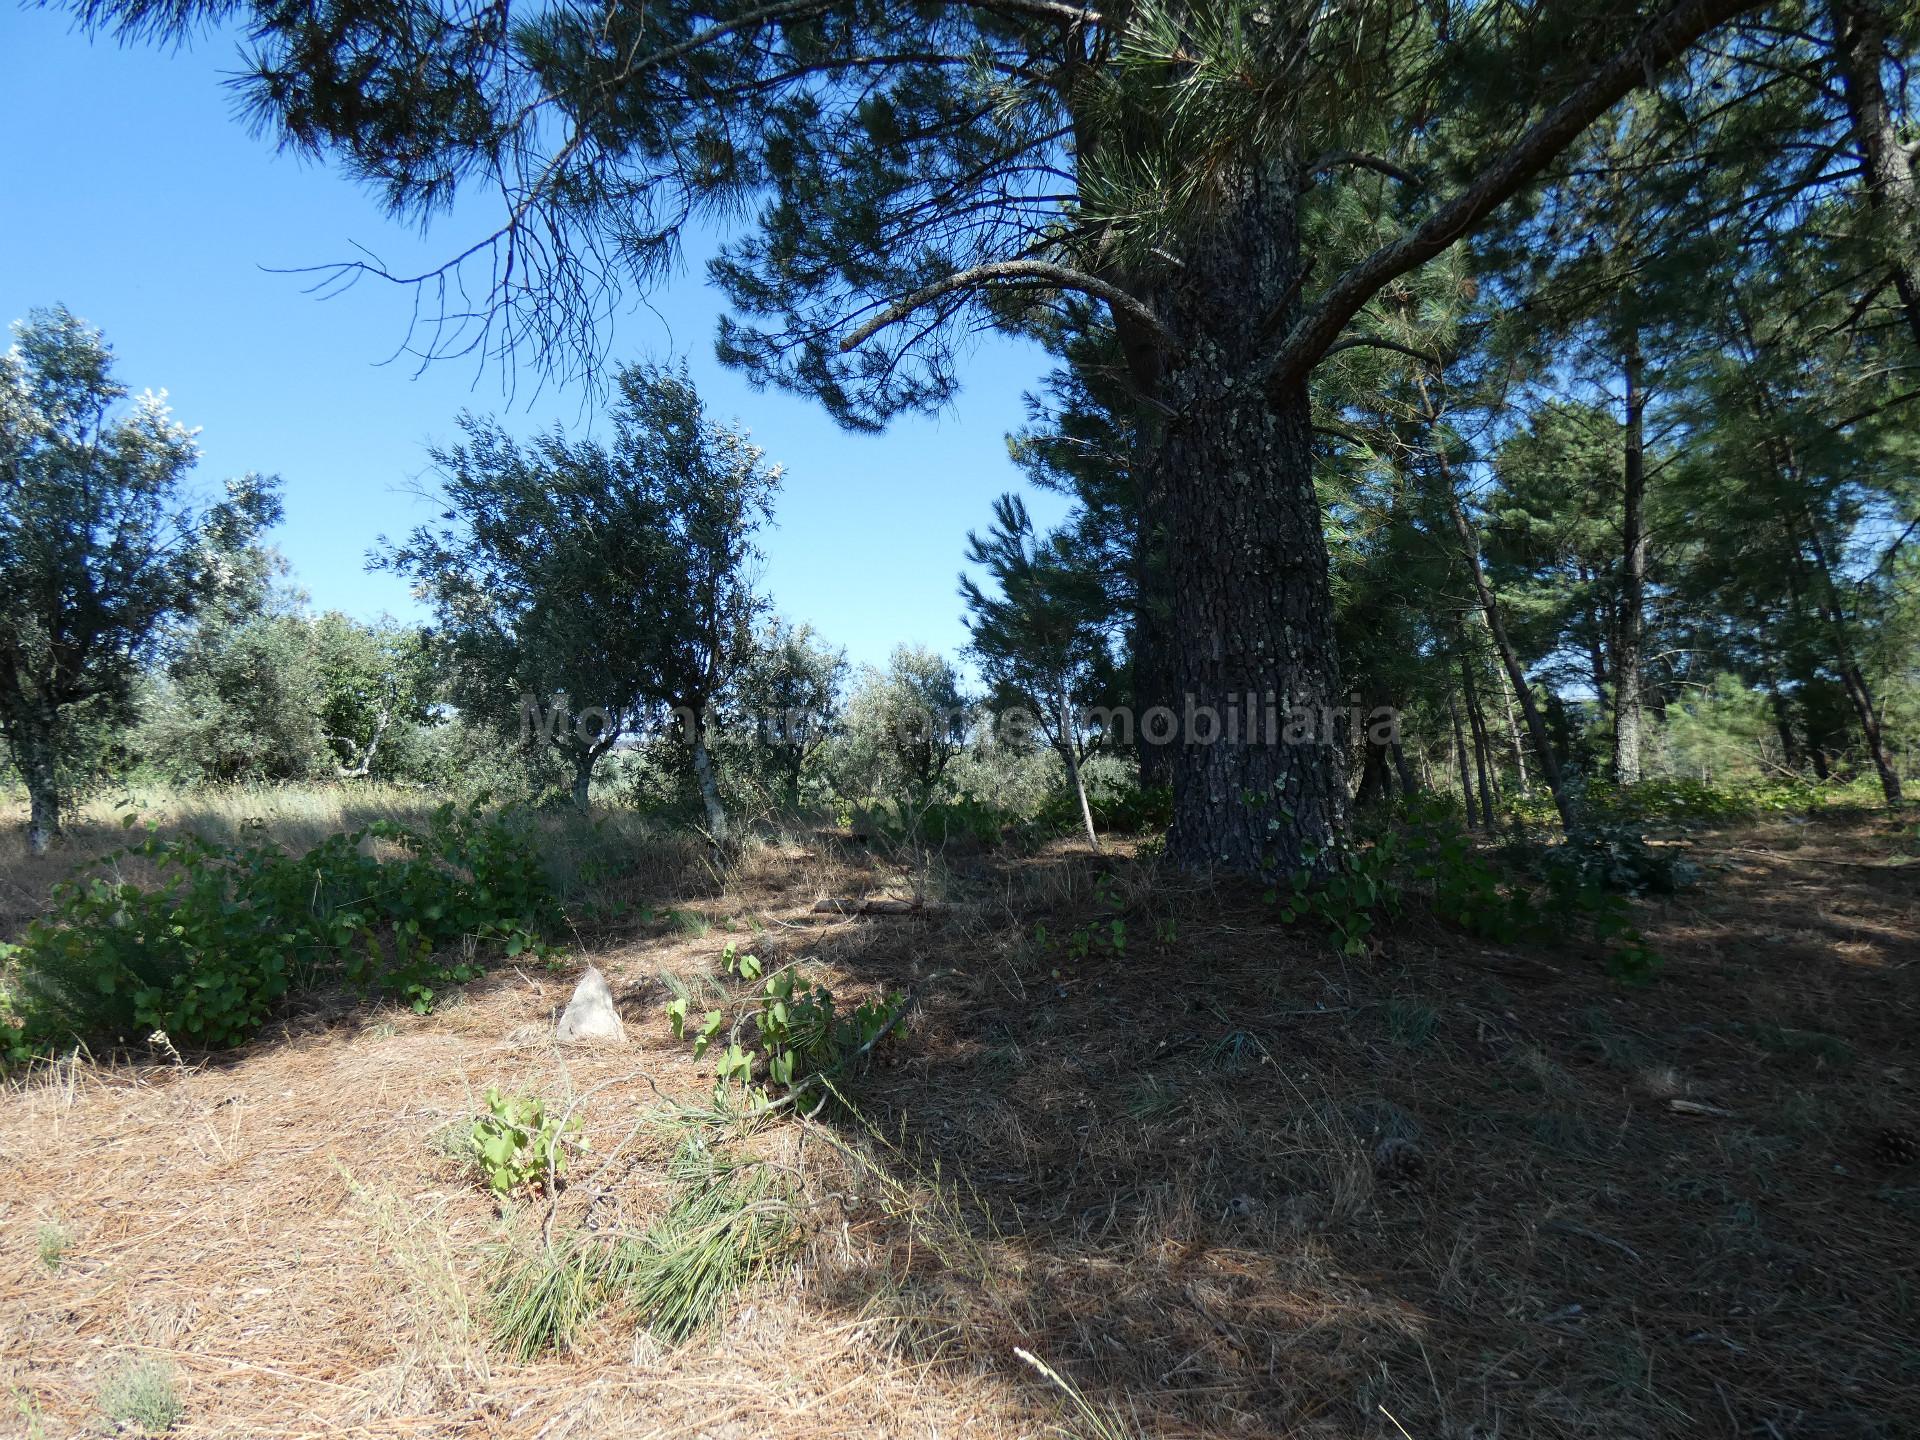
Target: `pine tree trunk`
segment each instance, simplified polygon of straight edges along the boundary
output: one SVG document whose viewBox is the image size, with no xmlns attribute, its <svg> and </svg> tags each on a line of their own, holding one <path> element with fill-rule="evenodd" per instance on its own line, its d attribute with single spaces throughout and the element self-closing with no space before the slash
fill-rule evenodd
<svg viewBox="0 0 1920 1440">
<path fill-rule="evenodd" d="M 1868 201 L 1887 230 L 1886 241 L 1891 277 L 1915 345 L 1920 345 L 1920 204 L 1920 185 L 1901 143 L 1883 80 L 1888 21 L 1874 0 L 1836 0 L 1831 9 L 1837 59 L 1855 144 L 1863 155 Z"/>
<path fill-rule="evenodd" d="M 1410 799 L 1418 792 L 1419 786 L 1412 768 L 1407 759 L 1402 742 L 1396 738 L 1390 744 L 1390 751 L 1394 767 L 1399 779 L 1401 793 L 1404 798 Z"/>
<path fill-rule="evenodd" d="M 1283 329 L 1299 306 L 1298 168 L 1276 163 L 1222 181 L 1232 192 L 1215 223 L 1184 246 L 1164 303 L 1181 350 L 1166 361 L 1159 388 L 1165 418 L 1148 456 L 1148 482 L 1166 495 L 1173 643 L 1183 734 L 1174 756 L 1174 808 L 1167 853 L 1181 866 L 1253 874 L 1292 869 L 1330 852 L 1344 832 L 1347 806 L 1344 727 L 1326 717 L 1343 714 L 1327 551 L 1313 478 L 1313 446 L 1306 384 L 1264 397 L 1245 380 L 1263 353 L 1273 314 Z"/>
<path fill-rule="evenodd" d="M 1790 711 L 1785 697 L 1781 692 L 1776 681 L 1770 681 L 1768 686 L 1770 702 L 1778 737 L 1782 745 L 1784 766 L 1791 771 L 1797 771 L 1801 768 L 1803 761 L 1792 724 Z"/>
<path fill-rule="evenodd" d="M 1489 769 L 1489 745 L 1484 718 L 1479 705 L 1477 687 L 1472 672 L 1470 658 L 1463 644 L 1460 649 L 1460 664 L 1463 687 L 1463 697 L 1478 782 L 1483 823 L 1488 830 L 1495 828 L 1494 788 Z"/>
<path fill-rule="evenodd" d="M 1461 723 L 1457 704 L 1450 694 L 1448 705 L 1453 734 L 1460 787 L 1463 795 L 1467 827 L 1471 829 L 1477 826 L 1476 806 L 1465 736 Z"/>
<path fill-rule="evenodd" d="M 1451 474 L 1443 455 L 1440 459 L 1440 475 L 1457 535 L 1462 544 L 1475 593 L 1499 654 L 1509 682 L 1518 701 L 1546 781 L 1564 826 L 1571 830 L 1575 824 L 1571 803 L 1567 795 L 1560 764 L 1545 722 L 1506 629 L 1498 598 L 1482 569 L 1478 536 L 1468 519 L 1452 483 Z"/>
<path fill-rule="evenodd" d="M 1502 689 L 1503 709 L 1509 744 L 1515 759 L 1518 790 L 1523 797 L 1531 794 L 1531 783 L 1527 765 L 1525 744 L 1518 723 L 1513 696 L 1510 689 Z"/>
<path fill-rule="evenodd" d="M 1846 695 L 1854 707 L 1869 754 L 1874 765 L 1887 803 L 1894 806 L 1903 802 L 1902 783 L 1889 749 L 1876 702 L 1855 650 L 1826 549 L 1815 518 L 1809 513 L 1806 517 L 1808 542 L 1821 586 L 1821 606 L 1833 637 L 1837 671 Z"/>
<path fill-rule="evenodd" d="M 1364 747 L 1361 779 L 1353 801 L 1356 810 L 1366 808 L 1385 793 L 1385 765 L 1383 748 L 1368 741 Z"/>
<path fill-rule="evenodd" d="M 1622 364 L 1625 382 L 1625 451 L 1623 469 L 1622 537 L 1622 576 L 1616 620 L 1614 655 L 1614 733 L 1613 764 L 1616 781 L 1623 785 L 1637 783 L 1641 775 L 1641 683 L 1647 543 L 1644 515 L 1645 474 L 1644 455 L 1644 391 L 1642 385 L 1642 360 L 1636 340 L 1629 345 Z"/>
</svg>

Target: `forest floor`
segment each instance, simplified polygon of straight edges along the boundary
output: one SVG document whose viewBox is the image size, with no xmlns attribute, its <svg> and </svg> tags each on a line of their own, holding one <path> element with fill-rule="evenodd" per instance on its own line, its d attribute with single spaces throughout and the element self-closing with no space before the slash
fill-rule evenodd
<svg viewBox="0 0 1920 1440">
<path fill-rule="evenodd" d="M 674 908 L 582 933 L 555 965 L 507 964 L 436 1012 L 317 1003 L 241 1053 L 195 1064 L 64 1064 L 10 1091 L 0 1116 L 0 1431 L 53 1439 L 110 1432 L 98 1396 L 130 1358 L 155 1362 L 174 1377 L 180 1437 L 962 1437 L 1409 1436 L 1415 1440 L 1682 1435 L 1832 1440 L 1913 1434 L 1920 1411 L 1920 1171 L 1875 1158 L 1877 1132 L 1920 1122 L 1920 870 L 1912 819 L 1834 810 L 1692 834 L 1701 883 L 1638 914 L 1666 969 L 1649 987 L 1622 989 L 1585 947 L 1492 947 L 1408 917 L 1349 960 L 1303 928 L 1279 929 L 1260 895 L 1192 884 L 1127 854 L 955 858 L 915 871 L 829 834 L 759 846 L 733 873 L 630 877 L 631 897 Z M 851 1093 L 859 1113 L 775 1119 L 743 1142 L 788 1180 L 803 1239 L 696 1338 L 667 1346 L 614 1309 L 588 1323 L 571 1353 L 522 1363 L 491 1344 L 488 1277 L 547 1222 L 542 1202 L 501 1211 L 453 1152 L 489 1085 L 577 1103 L 591 1145 L 553 1218 L 580 1224 L 585 1206 L 639 1226 L 663 1203 L 666 1149 L 633 1123 L 664 1097 L 698 1103 L 714 1082 L 662 1017 L 673 983 L 718 998 L 727 940 L 773 964 L 799 960 L 847 1001 L 899 989 L 914 997 L 905 1032 Z M 589 960 L 612 979 L 631 1041 L 623 1048 L 554 1048 L 548 1027 Z M 918 884 L 936 903 L 919 915 L 816 915 L 819 898 L 905 893 Z M 1068 1377 L 1086 1408 L 1014 1354 L 1018 1346 Z"/>
</svg>

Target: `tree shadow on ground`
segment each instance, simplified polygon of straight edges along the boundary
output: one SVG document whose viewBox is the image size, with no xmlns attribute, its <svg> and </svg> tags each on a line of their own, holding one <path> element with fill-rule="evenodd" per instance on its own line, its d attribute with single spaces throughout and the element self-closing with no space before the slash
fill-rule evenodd
<svg viewBox="0 0 1920 1440">
<path fill-rule="evenodd" d="M 1920 1180 L 1876 1166 L 1872 1135 L 1915 1119 L 1901 1077 L 1920 1059 L 1915 1028 L 1920 875 L 1898 869 L 1845 872 L 1786 896 L 1763 876 L 1685 893 L 1639 917 L 1668 966 L 1652 987 L 1622 990 L 1583 946 L 1497 950 L 1410 916 L 1363 957 L 1343 960 L 1302 930 L 1281 928 L 1256 893 L 1181 883 L 1146 862 L 1055 854 L 957 872 L 941 914 L 834 923 L 811 946 L 820 964 L 870 987 L 911 989 L 917 1008 L 893 1062 L 860 1081 L 853 1129 L 906 1138 L 887 1152 L 910 1193 L 945 1192 L 944 1205 L 997 1260 L 977 1274 L 954 1273 L 928 1246 L 877 1275 L 843 1278 L 848 1303 L 880 1284 L 923 1320 L 927 1358 L 1034 1351 L 1076 1379 L 1096 1405 L 1152 1434 L 1255 1434 L 1891 1436 L 1920 1399 L 1920 1353 L 1908 1342 L 1919 1292 Z M 1857 850 L 1875 842 L 1842 819 L 1833 843 Z M 911 1251 L 912 1214 L 867 1219 L 897 1225 Z"/>
</svg>

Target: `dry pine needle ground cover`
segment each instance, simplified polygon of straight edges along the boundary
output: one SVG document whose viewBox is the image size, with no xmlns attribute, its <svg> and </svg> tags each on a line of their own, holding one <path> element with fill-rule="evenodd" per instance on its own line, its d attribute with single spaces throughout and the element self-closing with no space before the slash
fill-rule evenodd
<svg viewBox="0 0 1920 1440">
<path fill-rule="evenodd" d="M 1498 949 L 1406 919 L 1364 959 L 1338 960 L 1309 933 L 1276 929 L 1258 896 L 1191 887 L 1130 857 L 952 858 L 932 868 L 933 913 L 852 918 L 811 913 L 819 897 L 905 892 L 897 867 L 829 836 L 759 848 L 730 876 L 686 881 L 675 916 L 583 936 L 558 969 L 509 965 L 437 1013 L 319 1006 L 240 1054 L 188 1065 L 78 1064 L 34 1077 L 0 1106 L 0 1389 L 14 1434 L 104 1434 L 101 1388 L 142 1358 L 172 1373 L 182 1436 L 711 1436 L 1564 1436 L 1893 1437 L 1920 1423 L 1920 1176 L 1872 1154 L 1881 1127 L 1914 1125 L 1920 888 L 1910 822 L 1833 813 L 1694 836 L 1703 883 L 1639 917 L 1669 966 L 1651 988 L 1622 991 L 1582 949 Z M 855 1092 L 861 1114 L 770 1123 L 742 1143 L 791 1184 L 805 1240 L 693 1341 L 668 1347 L 610 1311 L 566 1355 L 518 1364 L 490 1343 L 486 1281 L 506 1245 L 531 1243 L 544 1205 L 502 1218 L 451 1145 L 489 1084 L 578 1103 L 595 1157 L 625 1148 L 597 1203 L 640 1221 L 663 1203 L 665 1152 L 632 1124 L 663 1097 L 700 1100 L 712 1077 L 665 1028 L 666 976 L 709 988 L 727 938 L 780 962 L 801 958 L 848 1000 L 902 988 L 916 999 L 905 1035 Z M 609 974 L 634 1043 L 617 1050 L 552 1049 L 544 1030 L 588 958 Z M 1087 1412 L 1014 1355 L 1033 1352 L 1079 1387 Z"/>
</svg>

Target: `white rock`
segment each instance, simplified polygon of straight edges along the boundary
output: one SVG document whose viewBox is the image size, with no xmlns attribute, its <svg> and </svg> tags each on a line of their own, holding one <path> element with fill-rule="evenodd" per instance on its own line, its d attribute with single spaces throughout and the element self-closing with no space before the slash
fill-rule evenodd
<svg viewBox="0 0 1920 1440">
<path fill-rule="evenodd" d="M 595 1042 L 625 1043 L 624 1026 L 615 1005 L 612 993 L 605 978 L 597 968 L 590 966 L 577 985 L 570 1000 L 555 1027 L 555 1038 L 562 1043 Z"/>
</svg>

